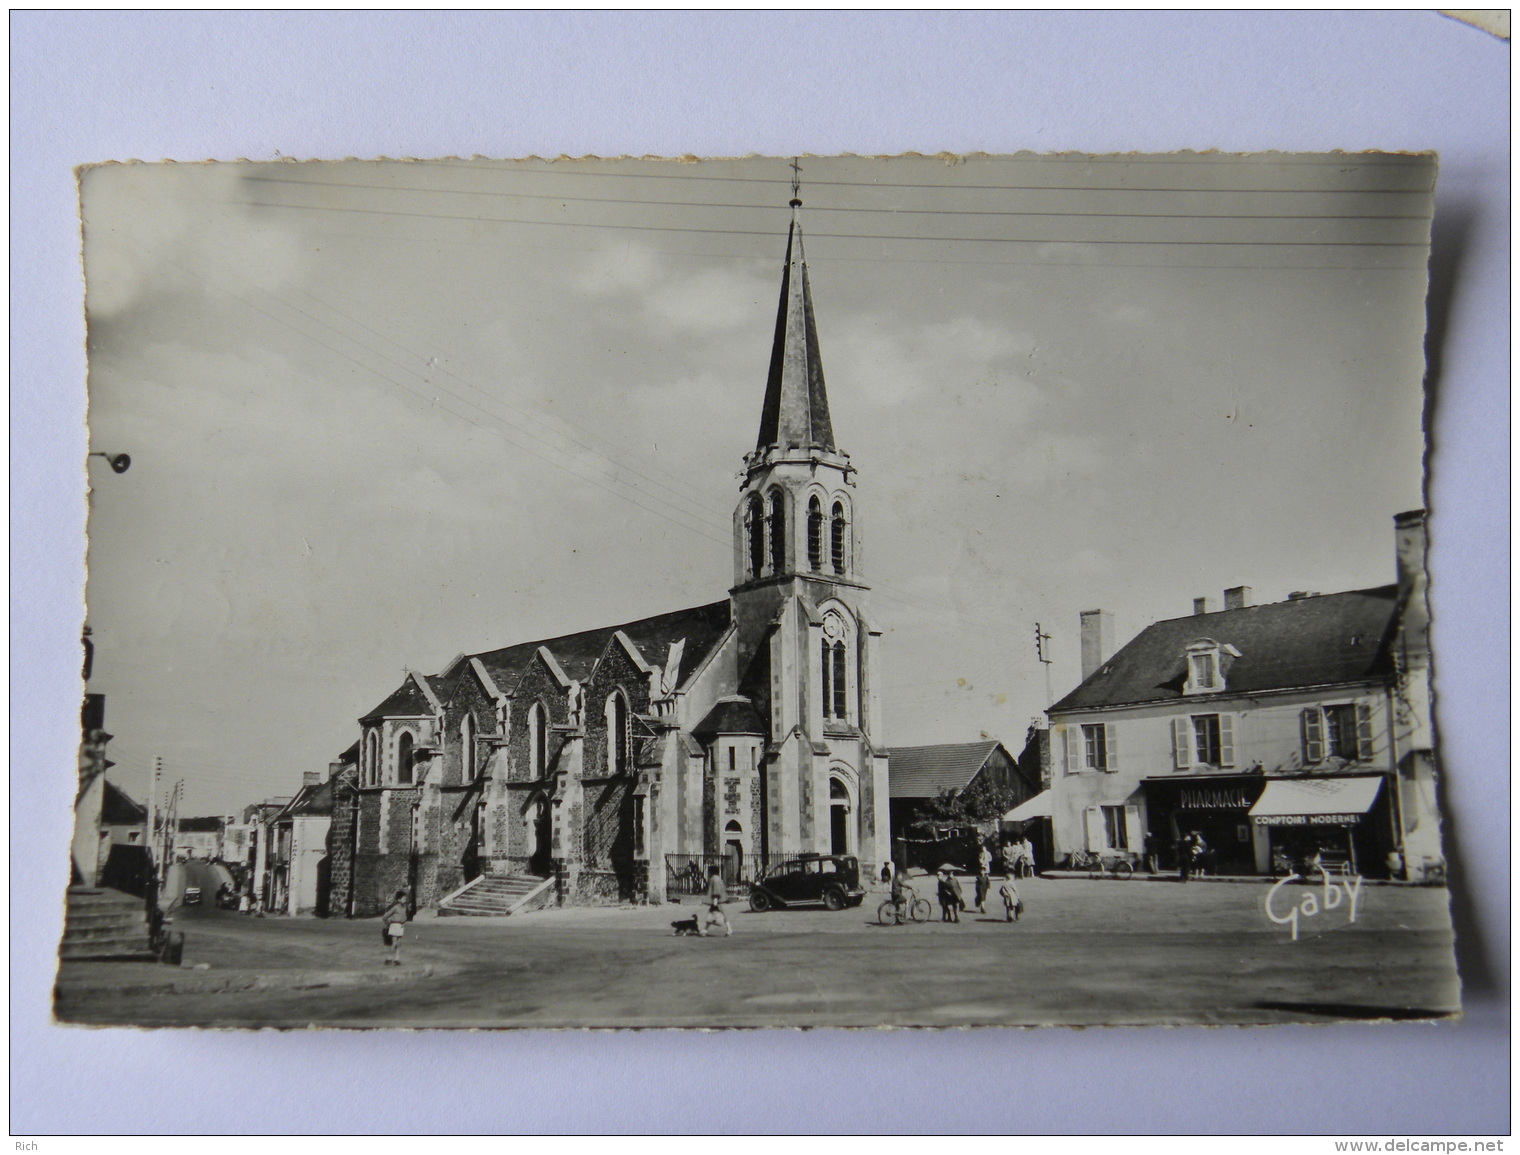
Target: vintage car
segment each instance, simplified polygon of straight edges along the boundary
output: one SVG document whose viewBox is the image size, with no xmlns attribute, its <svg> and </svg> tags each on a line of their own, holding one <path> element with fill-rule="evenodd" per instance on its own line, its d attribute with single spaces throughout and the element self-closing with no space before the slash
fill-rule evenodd
<svg viewBox="0 0 1520 1155">
<path fill-rule="evenodd" d="M 182 905 L 200 905 L 202 896 L 200 887 L 195 886 L 189 886 L 185 888 L 182 897 Z"/>
<path fill-rule="evenodd" d="M 866 891 L 861 887 L 858 860 L 852 856 L 831 856 L 804 854 L 775 866 L 751 886 L 750 905 L 753 911 L 762 912 L 776 908 L 820 904 L 833 911 L 861 904 Z"/>
</svg>

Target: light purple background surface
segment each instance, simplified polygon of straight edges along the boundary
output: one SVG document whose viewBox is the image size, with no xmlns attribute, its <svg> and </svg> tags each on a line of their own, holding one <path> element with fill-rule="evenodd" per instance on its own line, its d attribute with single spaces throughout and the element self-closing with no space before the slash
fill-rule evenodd
<svg viewBox="0 0 1520 1155">
<path fill-rule="evenodd" d="M 651 1131 L 1322 1131 L 1375 1134 L 1509 1130 L 1508 430 L 1509 44 L 1428 11 L 1354 13 L 880 14 L 12 14 L 12 673 L 11 884 L 12 1132 Z M 869 153 L 1045 150 L 1148 151 L 1210 147 L 1230 150 L 1435 149 L 1441 153 L 1435 264 L 1457 262 L 1432 432 L 1432 537 L 1438 712 L 1468 1020 L 1461 1025 L 1078 1031 L 599 1033 L 263 1033 L 65 1029 L 48 1024 L 75 759 L 83 544 L 84 358 L 73 165 L 100 160 L 375 156 Z M 904 1081 L 933 1071 L 1008 1092 L 905 1098 Z M 211 1072 L 236 1100 L 173 1092 L 175 1075 Z"/>
</svg>

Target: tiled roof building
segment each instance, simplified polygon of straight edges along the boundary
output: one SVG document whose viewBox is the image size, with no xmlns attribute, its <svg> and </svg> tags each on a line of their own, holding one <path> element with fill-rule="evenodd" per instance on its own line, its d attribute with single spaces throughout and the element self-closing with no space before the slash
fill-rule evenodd
<svg viewBox="0 0 1520 1155">
<path fill-rule="evenodd" d="M 1196 600 L 1194 615 L 1154 623 L 1112 654 L 1107 615 L 1095 610 L 1082 615 L 1083 682 L 1051 708 L 1048 753 L 1057 852 L 1086 850 L 1173 867 L 1178 839 L 1195 832 L 1205 841 L 1211 866 L 1223 873 L 1264 874 L 1315 855 L 1368 873 L 1423 879 L 1443 873 L 1430 719 L 1423 511 L 1396 518 L 1397 584 L 1332 594 L 1294 593 L 1285 601 L 1253 606 L 1247 586 L 1225 591 L 1225 609 L 1211 612 L 1206 598 Z"/>
</svg>

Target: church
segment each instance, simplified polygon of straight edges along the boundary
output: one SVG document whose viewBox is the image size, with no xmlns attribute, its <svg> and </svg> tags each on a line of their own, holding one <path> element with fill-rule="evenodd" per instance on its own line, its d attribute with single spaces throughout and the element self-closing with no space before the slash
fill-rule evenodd
<svg viewBox="0 0 1520 1155">
<path fill-rule="evenodd" d="M 330 844 L 332 914 L 373 915 L 404 887 L 417 905 L 488 914 L 543 903 L 661 902 L 715 864 L 733 881 L 754 877 L 772 863 L 804 853 L 856 855 L 866 871 L 890 857 L 888 761 L 882 738 L 879 660 L 881 628 L 872 614 L 864 575 L 857 475 L 832 428 L 795 193 L 773 343 L 755 449 L 744 457 L 744 480 L 733 516 L 733 586 L 724 600 L 603 628 L 461 656 L 436 675 L 412 673 L 359 722 L 360 738 L 331 770 L 336 789 Z"/>
</svg>

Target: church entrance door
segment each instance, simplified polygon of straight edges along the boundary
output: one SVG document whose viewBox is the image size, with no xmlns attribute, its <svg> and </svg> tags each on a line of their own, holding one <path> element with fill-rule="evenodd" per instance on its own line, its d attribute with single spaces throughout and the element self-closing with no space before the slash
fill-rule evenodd
<svg viewBox="0 0 1520 1155">
<path fill-rule="evenodd" d="M 830 778 L 830 853 L 836 855 L 846 855 L 854 852 L 850 828 L 851 807 L 848 788 L 839 778 Z"/>
<path fill-rule="evenodd" d="M 532 840 L 532 848 L 529 864 L 529 872 L 542 876 L 546 876 L 552 873 L 552 842 L 550 808 L 547 802 L 541 800 L 534 803 L 531 812 L 530 828 Z"/>
</svg>

